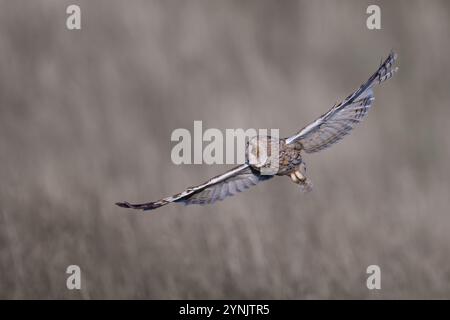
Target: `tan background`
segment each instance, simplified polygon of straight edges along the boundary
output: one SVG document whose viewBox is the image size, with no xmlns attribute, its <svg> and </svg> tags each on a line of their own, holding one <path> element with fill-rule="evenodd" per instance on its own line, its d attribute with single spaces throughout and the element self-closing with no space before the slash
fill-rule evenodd
<svg viewBox="0 0 450 320">
<path fill-rule="evenodd" d="M 227 1 L 0 1 L 0 298 L 450 298 L 450 90 L 450 2 L 444 1 Z M 115 200 L 146 201 L 169 195 L 224 171 L 230 166 L 172 165 L 170 135 L 175 128 L 193 128 L 193 120 L 203 120 L 205 128 L 280 128 L 282 137 L 292 134 L 359 86 L 378 66 L 392 48 L 399 52 L 399 74 L 376 91 L 376 102 L 366 121 L 354 133 L 332 149 L 306 157 L 309 174 L 315 185 L 313 193 L 303 194 L 286 178 L 279 178 L 210 207 L 171 205 L 146 215 L 115 207 Z M 82 31 L 68 31 L 65 27 L 65 11 L 68 4 L 80 4 L 82 11 Z M 67 291 L 65 268 L 70 264 L 80 265 L 83 275 L 83 291 Z M 367 5 L 375 3 L 382 7 L 382 31 L 370 31 L 365 27 Z M 382 290 L 374 292 L 365 287 L 367 265 L 378 264 L 382 271 Z"/>
</svg>

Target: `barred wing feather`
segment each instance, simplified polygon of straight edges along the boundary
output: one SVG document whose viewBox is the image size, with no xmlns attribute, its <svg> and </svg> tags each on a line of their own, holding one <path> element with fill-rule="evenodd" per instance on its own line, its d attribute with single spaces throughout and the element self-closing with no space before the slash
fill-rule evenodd
<svg viewBox="0 0 450 320">
<path fill-rule="evenodd" d="M 261 175 L 249 166 L 246 163 L 230 170 L 223 174 L 215 177 L 200 185 L 188 188 L 184 191 L 173 196 L 167 197 L 157 201 L 139 204 L 133 204 L 126 202 L 115 203 L 121 207 L 145 210 L 152 210 L 173 202 L 183 203 L 187 205 L 192 204 L 199 204 L 201 205 L 213 203 L 216 201 L 225 199 L 227 197 L 232 196 L 247 189 L 252 186 L 256 185 L 258 182 L 266 180 L 273 176 L 269 176 Z"/>
<path fill-rule="evenodd" d="M 374 85 L 381 83 L 391 78 L 397 70 L 393 65 L 397 57 L 396 53 L 392 52 L 374 74 L 370 77 L 368 81 L 339 104 L 335 105 L 326 113 L 291 137 L 286 140 L 286 144 L 295 143 L 300 143 L 305 152 L 310 153 L 319 151 L 328 147 L 340 140 L 350 132 L 366 115 L 374 100 L 373 90 L 372 89 Z"/>
</svg>

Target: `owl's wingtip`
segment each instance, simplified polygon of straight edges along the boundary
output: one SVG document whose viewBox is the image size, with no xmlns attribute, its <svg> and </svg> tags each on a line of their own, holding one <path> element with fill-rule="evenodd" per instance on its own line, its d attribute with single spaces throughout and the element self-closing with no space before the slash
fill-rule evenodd
<svg viewBox="0 0 450 320">
<path fill-rule="evenodd" d="M 126 202 L 116 202 L 115 204 L 120 207 L 125 208 L 132 208 L 132 205 L 130 203 Z"/>
<path fill-rule="evenodd" d="M 140 204 L 132 204 L 128 202 L 124 201 L 125 202 L 116 202 L 115 204 L 120 207 L 124 208 L 128 208 L 132 209 L 148 211 L 146 210 L 153 210 L 162 206 L 169 203 L 169 202 L 160 200 L 162 201 L 154 202 L 152 202 Z"/>
</svg>

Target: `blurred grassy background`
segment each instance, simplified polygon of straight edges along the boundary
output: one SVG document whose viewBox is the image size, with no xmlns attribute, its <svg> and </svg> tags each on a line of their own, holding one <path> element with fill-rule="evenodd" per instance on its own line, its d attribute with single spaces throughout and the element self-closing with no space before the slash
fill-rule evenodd
<svg viewBox="0 0 450 320">
<path fill-rule="evenodd" d="M 450 298 L 450 108 L 450 4 L 446 1 L 141 1 L 10 1 L 2 0 L 0 16 L 0 298 L 444 298 Z M 192 129 L 194 120 L 203 120 L 204 128 L 279 128 L 282 136 L 290 135 L 341 100 L 366 80 L 392 48 L 399 52 L 399 74 L 376 91 L 376 102 L 367 119 L 354 133 L 333 148 L 307 157 L 308 173 L 315 185 L 312 193 L 302 194 L 288 178 L 279 178 L 209 207 L 171 205 L 145 215 L 113 206 L 118 200 L 147 201 L 170 195 L 224 171 L 229 166 L 173 165 L 170 158 L 172 131 L 177 128 Z M 83 276 L 82 291 L 67 291 L 65 269 L 70 263 L 80 265 Z M 82 31 L 68 31 L 65 26 L 67 5 L 80 4 L 82 12 Z M 367 5 L 380 4 L 382 11 L 382 31 L 372 31 L 365 28 Z M 382 290 L 370 292 L 366 287 L 366 268 L 373 263 L 382 267 Z"/>
</svg>

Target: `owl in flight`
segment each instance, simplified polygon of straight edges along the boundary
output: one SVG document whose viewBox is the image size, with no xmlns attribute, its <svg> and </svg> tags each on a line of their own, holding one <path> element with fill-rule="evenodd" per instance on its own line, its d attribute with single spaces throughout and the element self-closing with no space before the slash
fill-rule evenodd
<svg viewBox="0 0 450 320">
<path fill-rule="evenodd" d="M 152 210 L 173 202 L 188 204 L 210 204 L 241 192 L 262 181 L 271 179 L 275 176 L 289 176 L 294 183 L 299 185 L 302 191 L 311 191 L 311 181 L 305 176 L 306 168 L 302 156 L 302 152 L 311 153 L 327 148 L 341 139 L 351 131 L 366 115 L 374 100 L 373 87 L 391 78 L 398 68 L 393 67 L 397 55 L 392 51 L 375 73 L 358 89 L 340 103 L 335 105 L 327 112 L 292 136 L 281 139 L 275 139 L 269 136 L 257 136 L 248 141 L 246 147 L 246 159 L 245 163 L 236 167 L 197 186 L 191 187 L 180 193 L 157 201 L 139 204 L 133 204 L 126 202 L 115 203 L 120 207 L 145 210 Z M 271 166 L 271 160 L 266 156 L 271 154 L 267 146 L 272 143 L 278 143 L 277 156 L 278 170 L 272 174 L 263 174 L 263 169 Z M 266 153 L 265 157 L 259 156 Z"/>
</svg>

